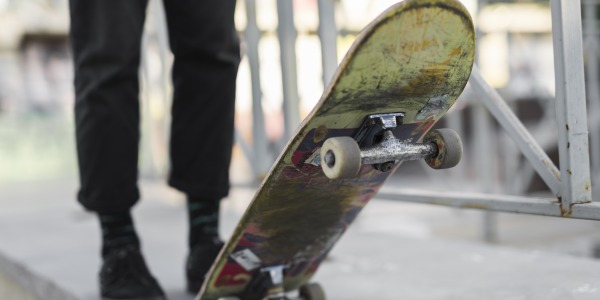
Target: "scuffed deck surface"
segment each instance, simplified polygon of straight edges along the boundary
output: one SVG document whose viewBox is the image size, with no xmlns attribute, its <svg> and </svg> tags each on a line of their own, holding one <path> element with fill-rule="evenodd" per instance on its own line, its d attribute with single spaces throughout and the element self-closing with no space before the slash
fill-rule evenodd
<svg viewBox="0 0 600 300">
<path fill-rule="evenodd" d="M 383 173 L 365 164 L 355 179 L 329 180 L 320 169 L 318 153 L 324 141 L 332 137 L 353 135 L 369 114 L 404 113 L 402 125 L 394 130 L 397 139 L 418 142 L 455 102 L 465 86 L 470 74 L 474 58 L 475 35 L 470 15 L 459 2 L 434 0 L 409 0 L 390 7 L 363 30 L 349 50 L 317 105 L 304 121 L 272 169 L 213 268 L 203 286 L 202 299 L 216 299 L 223 296 L 243 296 L 245 288 L 258 269 L 270 266 L 286 266 L 284 281 L 286 290 L 295 290 L 309 280 L 335 244 L 388 177 L 390 172 Z"/>
</svg>

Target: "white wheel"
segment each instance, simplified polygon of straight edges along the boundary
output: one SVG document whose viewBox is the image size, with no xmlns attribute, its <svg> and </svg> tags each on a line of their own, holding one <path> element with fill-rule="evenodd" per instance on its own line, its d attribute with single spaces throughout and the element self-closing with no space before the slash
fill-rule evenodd
<svg viewBox="0 0 600 300">
<path fill-rule="evenodd" d="M 321 157 L 321 166 L 326 176 L 331 179 L 353 178 L 357 176 L 361 166 L 360 148 L 354 139 L 349 137 L 337 137 L 333 138 L 330 138 L 324 143 L 320 153 Z"/>
<path fill-rule="evenodd" d="M 437 145 L 438 150 L 435 156 L 425 159 L 426 163 L 433 169 L 445 169 L 455 167 L 460 161 L 462 156 L 463 148 L 460 136 L 454 130 L 445 128 L 447 129 L 438 129 L 430 131 L 424 138 L 424 142 L 433 143 Z"/>
<path fill-rule="evenodd" d="M 326 297 L 323 289 L 320 284 L 316 283 L 309 283 L 304 285 L 300 288 L 299 292 L 301 299 L 306 300 L 326 300 Z"/>
</svg>

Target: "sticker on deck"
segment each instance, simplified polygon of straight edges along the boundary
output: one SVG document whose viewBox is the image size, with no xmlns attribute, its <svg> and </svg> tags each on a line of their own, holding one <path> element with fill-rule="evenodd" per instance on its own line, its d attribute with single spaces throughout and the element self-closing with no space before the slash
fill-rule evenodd
<svg viewBox="0 0 600 300">
<path fill-rule="evenodd" d="M 244 249 L 244 250 L 237 252 L 231 254 L 231 258 L 232 258 L 247 271 L 251 271 L 256 269 L 260 267 L 261 265 L 261 261 L 253 252 L 248 249 Z"/>
</svg>

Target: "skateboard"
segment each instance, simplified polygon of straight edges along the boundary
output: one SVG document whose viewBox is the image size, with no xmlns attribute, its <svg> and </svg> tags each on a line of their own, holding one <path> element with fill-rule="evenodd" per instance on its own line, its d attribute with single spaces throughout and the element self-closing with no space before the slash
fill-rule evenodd
<svg viewBox="0 0 600 300">
<path fill-rule="evenodd" d="M 403 161 L 423 159 L 433 168 L 447 168 L 458 164 L 462 151 L 462 145 L 457 134 L 448 129 L 431 130 L 438 120 L 449 110 L 463 90 L 469 78 L 474 61 L 475 35 L 470 15 L 457 0 L 408 0 L 392 6 L 363 29 L 341 62 L 331 82 L 312 111 L 305 119 L 272 168 L 207 275 L 197 299 L 215 299 L 230 297 L 241 299 L 286 299 L 292 290 L 303 299 L 325 299 L 324 291 L 320 286 L 309 281 L 332 248 L 385 181 Z M 258 278 L 266 282 L 258 296 L 251 290 Z"/>
</svg>

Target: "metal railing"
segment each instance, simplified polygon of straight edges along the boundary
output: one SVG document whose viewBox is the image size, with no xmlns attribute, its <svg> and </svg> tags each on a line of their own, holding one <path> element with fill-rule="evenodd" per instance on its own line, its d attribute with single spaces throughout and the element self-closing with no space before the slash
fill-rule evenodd
<svg viewBox="0 0 600 300">
<path fill-rule="evenodd" d="M 552 28 L 556 94 L 554 101 L 545 101 L 543 115 L 538 124 L 525 126 L 501 95 L 484 80 L 476 66 L 473 71 L 468 87 L 461 100 L 472 109 L 471 119 L 472 127 L 471 156 L 466 156 L 467 164 L 450 171 L 455 177 L 468 178 L 468 173 L 475 174 L 479 189 L 475 192 L 428 192 L 400 189 L 387 185 L 377 198 L 499 211 L 596 220 L 600 220 L 600 203 L 592 202 L 592 177 L 600 178 L 600 90 L 598 86 L 598 52 L 595 8 L 599 3 L 594 0 L 584 1 L 585 23 L 581 23 L 581 0 L 551 0 Z M 256 0 L 243 0 L 246 11 L 245 48 L 251 74 L 253 118 L 252 143 L 244 140 L 241 134 L 236 134 L 237 140 L 251 164 L 256 177 L 264 176 L 277 155 L 267 147 L 268 143 L 264 125 L 258 45 L 262 35 L 256 23 Z M 300 121 L 295 48 L 297 33 L 294 24 L 292 1 L 277 0 L 278 23 L 277 35 L 280 43 L 285 133 L 282 138 L 287 141 Z M 325 85 L 337 67 L 337 49 L 338 29 L 334 20 L 336 0 L 318 0 L 319 24 L 317 34 L 321 43 L 322 65 L 322 78 Z M 537 173 L 550 191 L 545 197 L 525 197 L 527 188 Z M 444 118 L 446 125 L 460 132 L 468 131 L 463 124 L 464 115 L 452 111 Z M 513 170 L 504 170 L 503 187 L 498 188 L 498 163 L 494 161 L 501 155 L 505 155 L 504 162 L 511 162 Z M 493 240 L 493 214 L 486 214 L 484 230 L 486 239 Z M 558 150 L 560 168 L 555 165 L 547 151 L 555 146 Z M 529 163 L 521 165 L 512 161 L 522 155 Z M 514 142 L 516 149 L 505 145 L 504 134 Z M 587 49 L 586 66 L 584 70 L 584 41 Z M 503 129 L 502 133 L 496 131 L 495 121 Z M 592 137 L 588 138 L 588 115 Z M 595 84 L 585 84 L 586 78 Z"/>
<path fill-rule="evenodd" d="M 577 0 L 551 0 L 556 92 L 555 109 L 557 146 L 559 154 L 560 169 L 555 165 L 544 149 L 534 138 L 495 89 L 486 83 L 476 67 L 470 80 L 470 86 L 487 111 L 483 111 L 475 102 L 476 117 L 481 119 L 476 124 L 490 123 L 486 117 L 488 111 L 512 140 L 537 174 L 541 177 L 554 197 L 539 198 L 490 194 L 494 187 L 482 187 L 483 193 L 470 194 L 466 193 L 429 193 L 402 191 L 381 193 L 378 197 L 406 201 L 434 203 L 460 207 L 480 208 L 490 210 L 598 220 L 600 216 L 600 204 L 592 203 L 592 180 L 590 166 L 588 139 L 587 102 L 583 58 L 583 35 L 581 15 L 581 2 Z M 319 36 L 323 45 L 335 45 L 334 24 L 326 24 L 327 20 L 333 20 L 332 0 L 319 1 L 321 25 L 319 29 Z M 479 139 L 482 147 L 479 151 L 493 153 L 485 139 L 489 129 L 477 126 Z M 588 61 L 588 77 L 597 76 L 597 59 L 596 64 Z M 323 69 L 325 75 L 332 60 L 324 55 Z M 486 167 L 485 154 L 478 167 L 484 170 L 492 171 L 493 167 Z M 298 105 L 292 97 L 287 97 L 283 100 L 289 106 Z M 281 23 L 292 18 L 279 18 L 281 28 L 287 28 L 290 24 Z M 598 108 L 598 96 L 590 99 L 590 105 Z M 588 8 L 586 17 L 595 19 L 594 10 Z M 292 114 L 296 118 L 295 112 L 286 110 L 286 119 Z M 592 137 L 593 147 L 597 147 L 597 137 Z M 589 39 L 595 40 L 594 32 L 588 32 Z M 278 5 L 283 5 L 289 1 L 278 1 Z M 596 5 L 591 0 L 584 5 Z M 589 31 L 596 26 L 588 25 Z M 593 131 L 597 132 L 595 121 Z M 286 65 L 282 64 L 285 73 Z M 597 158 L 593 162 L 598 165 Z"/>
</svg>

